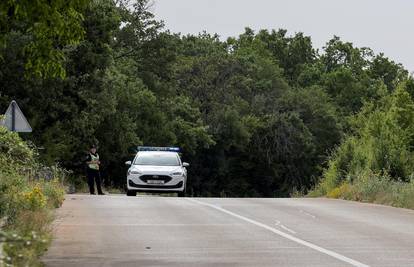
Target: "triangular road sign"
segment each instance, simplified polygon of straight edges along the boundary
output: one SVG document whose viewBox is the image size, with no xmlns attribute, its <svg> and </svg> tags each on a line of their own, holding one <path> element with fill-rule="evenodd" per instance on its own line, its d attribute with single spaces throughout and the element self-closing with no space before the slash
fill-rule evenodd
<svg viewBox="0 0 414 267">
<path fill-rule="evenodd" d="M 4 113 L 5 117 L 0 123 L 0 125 L 2 125 L 6 127 L 11 131 L 18 132 L 32 132 L 32 129 L 27 120 L 23 114 L 16 101 L 13 100 L 10 104 L 5 114 Z"/>
</svg>

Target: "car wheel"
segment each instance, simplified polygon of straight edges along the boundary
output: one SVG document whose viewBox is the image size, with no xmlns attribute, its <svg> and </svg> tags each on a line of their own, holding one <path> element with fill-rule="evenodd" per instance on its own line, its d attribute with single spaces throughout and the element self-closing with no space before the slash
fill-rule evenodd
<svg viewBox="0 0 414 267">
<path fill-rule="evenodd" d="M 178 192 L 178 197 L 185 197 L 186 195 L 186 188 L 184 188 L 184 190 L 180 192 Z"/>
<path fill-rule="evenodd" d="M 127 190 L 127 191 L 126 195 L 129 196 L 136 196 L 137 192 L 136 194 L 136 191 Z"/>
</svg>

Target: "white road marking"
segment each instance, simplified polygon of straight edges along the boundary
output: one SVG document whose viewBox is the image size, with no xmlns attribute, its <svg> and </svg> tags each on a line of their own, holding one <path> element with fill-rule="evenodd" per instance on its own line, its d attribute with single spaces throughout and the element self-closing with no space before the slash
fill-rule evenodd
<svg viewBox="0 0 414 267">
<path fill-rule="evenodd" d="M 281 223 L 280 221 L 276 220 L 276 221 L 275 225 L 280 227 L 293 234 L 296 234 L 296 232 L 290 229 L 282 224 Z"/>
<path fill-rule="evenodd" d="M 280 225 L 280 227 L 293 234 L 296 234 L 296 232 L 283 225 Z"/>
<path fill-rule="evenodd" d="M 204 226 L 202 227 L 209 226 L 227 226 L 232 227 L 236 224 L 167 224 L 159 224 L 153 223 L 155 224 L 147 223 L 139 223 L 133 224 L 135 223 L 123 224 L 109 224 L 105 223 L 101 224 L 97 223 L 62 223 L 59 225 L 64 226 L 91 226 L 96 227 L 100 226 L 111 227 L 120 227 L 141 226 L 161 226 L 165 227 L 174 226 L 183 226 L 187 227 L 196 226 Z"/>
<path fill-rule="evenodd" d="M 297 243 L 322 253 L 330 256 L 334 258 L 347 263 L 353 266 L 360 267 L 369 267 L 369 265 L 364 264 L 340 254 L 330 250 L 326 249 L 314 244 L 298 238 L 286 233 L 264 224 L 235 213 L 220 207 L 215 206 L 215 205 L 199 201 L 191 198 L 187 198 L 189 201 L 213 208 L 217 210 L 237 218 L 241 220 L 245 221 L 270 231 L 278 235 Z"/>
<path fill-rule="evenodd" d="M 300 212 L 315 219 L 316 217 L 316 216 L 306 212 L 302 210 L 300 210 Z"/>
</svg>

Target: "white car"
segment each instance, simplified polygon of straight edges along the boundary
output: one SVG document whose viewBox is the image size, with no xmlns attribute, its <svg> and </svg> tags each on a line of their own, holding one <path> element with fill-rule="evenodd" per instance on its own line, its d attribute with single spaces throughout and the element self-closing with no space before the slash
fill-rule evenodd
<svg viewBox="0 0 414 267">
<path fill-rule="evenodd" d="M 136 192 L 152 192 L 163 193 L 176 192 L 180 196 L 184 196 L 186 191 L 187 172 L 186 168 L 189 164 L 181 161 L 179 154 L 179 148 L 173 147 L 138 147 L 138 152 L 133 161 L 128 161 L 124 164 L 130 166 L 127 173 L 127 196 L 136 196 Z"/>
</svg>

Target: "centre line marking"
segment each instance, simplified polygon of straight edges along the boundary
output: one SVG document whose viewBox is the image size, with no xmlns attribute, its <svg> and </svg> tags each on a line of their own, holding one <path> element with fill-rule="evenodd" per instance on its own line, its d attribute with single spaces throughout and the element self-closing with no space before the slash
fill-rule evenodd
<svg viewBox="0 0 414 267">
<path fill-rule="evenodd" d="M 364 264 L 340 254 L 330 250 L 324 248 L 309 242 L 293 236 L 284 232 L 278 230 L 265 224 L 259 222 L 248 218 L 230 211 L 220 207 L 215 206 L 215 205 L 196 200 L 194 199 L 188 198 L 186 199 L 190 201 L 202 205 L 207 206 L 227 214 L 265 229 L 285 238 L 302 245 L 315 250 L 322 253 L 330 256 L 334 258 L 347 263 L 353 266 L 360 267 L 369 267 L 369 265 Z"/>
<path fill-rule="evenodd" d="M 315 219 L 317 217 L 313 215 L 302 210 L 300 210 L 300 212 Z"/>
</svg>

